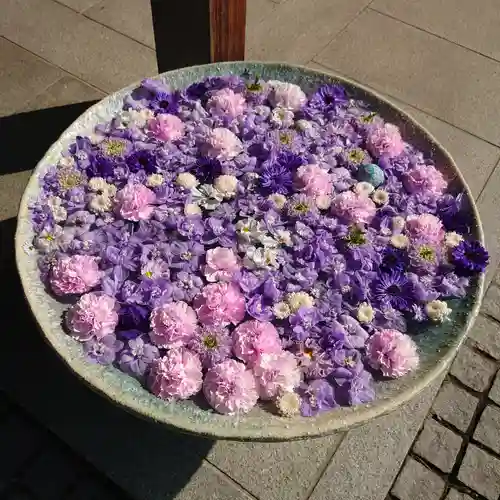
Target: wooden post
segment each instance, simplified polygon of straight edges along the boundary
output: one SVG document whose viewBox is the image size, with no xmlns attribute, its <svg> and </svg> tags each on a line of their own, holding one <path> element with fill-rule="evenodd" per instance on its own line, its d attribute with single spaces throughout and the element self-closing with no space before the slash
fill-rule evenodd
<svg viewBox="0 0 500 500">
<path fill-rule="evenodd" d="M 151 4 L 158 66 L 159 72 L 195 65 L 218 62 L 244 59 L 246 10 L 246 0 L 150 0 Z"/>
</svg>

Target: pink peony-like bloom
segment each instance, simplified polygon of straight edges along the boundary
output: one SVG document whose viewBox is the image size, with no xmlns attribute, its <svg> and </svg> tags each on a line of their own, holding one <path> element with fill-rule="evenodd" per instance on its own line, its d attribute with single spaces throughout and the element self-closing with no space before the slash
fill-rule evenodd
<svg viewBox="0 0 500 500">
<path fill-rule="evenodd" d="M 313 197 L 331 194 L 333 186 L 332 179 L 332 175 L 318 165 L 310 164 L 298 168 L 296 178 L 299 189 L 309 196 L 313 196 Z"/>
<path fill-rule="evenodd" d="M 220 160 L 229 160 L 239 155 L 243 151 L 243 146 L 239 138 L 227 128 L 214 128 L 207 137 L 206 148 L 206 154 L 210 157 Z"/>
<path fill-rule="evenodd" d="M 423 241 L 430 243 L 437 244 L 442 243 L 445 233 L 442 222 L 439 218 L 431 214 L 424 214 L 420 215 L 416 215 L 408 216 L 406 220 L 406 229 L 411 239 Z"/>
<path fill-rule="evenodd" d="M 402 333 L 397 330 L 387 329 L 374 333 L 368 340 L 366 344 L 367 362 L 375 369 L 380 370 L 384 376 L 394 378 L 400 377 L 417 368 L 419 364 L 419 360 L 416 343 L 407 335 Z"/>
<path fill-rule="evenodd" d="M 238 358 L 247 363 L 252 364 L 256 362 L 260 355 L 265 354 L 275 354 L 283 352 L 278 332 L 272 323 L 266 321 L 250 320 L 243 323 L 236 328 L 233 333 L 233 352 Z"/>
<path fill-rule="evenodd" d="M 185 126 L 181 119 L 174 115 L 170 114 L 160 114 L 148 121 L 148 127 L 152 135 L 158 139 L 165 141 L 174 141 L 180 139 L 184 134 Z"/>
<path fill-rule="evenodd" d="M 153 212 L 154 208 L 152 205 L 156 199 L 155 193 L 142 184 L 133 184 L 129 183 L 116 194 L 115 201 L 117 210 L 120 216 L 127 220 L 136 221 L 148 219 L 150 218 Z"/>
<path fill-rule="evenodd" d="M 185 348 L 182 347 L 168 351 L 164 357 L 154 360 L 150 366 L 150 371 L 148 377 L 148 385 L 153 394 L 162 399 L 186 399 L 198 393 L 202 387 L 203 382 L 201 361 L 197 355 Z"/>
<path fill-rule="evenodd" d="M 293 111 L 298 111 L 306 103 L 307 99 L 306 95 L 298 85 L 279 81 L 270 82 L 272 85 L 272 89 L 269 95 L 269 100 L 273 107 L 281 107 Z"/>
<path fill-rule="evenodd" d="M 245 317 L 245 300 L 237 285 L 233 283 L 215 283 L 206 285 L 202 290 L 203 291 L 194 298 L 193 305 L 202 324 L 210 325 L 226 326 L 231 323 L 236 325 Z"/>
<path fill-rule="evenodd" d="M 258 386 L 260 398 L 265 400 L 272 399 L 286 392 L 291 392 L 301 383 L 301 373 L 298 367 L 296 357 L 290 352 L 285 351 L 275 354 L 261 354 L 253 366 L 253 372 Z"/>
<path fill-rule="evenodd" d="M 352 191 L 345 191 L 335 196 L 332 201 L 331 208 L 332 213 L 336 216 L 346 220 L 350 223 L 369 223 L 375 215 L 376 211 L 376 206 L 370 198 L 364 194 L 359 194 Z"/>
<path fill-rule="evenodd" d="M 412 193 L 429 194 L 437 196 L 441 196 L 445 191 L 447 187 L 447 183 L 441 172 L 431 165 L 418 165 L 404 175 L 404 186 Z"/>
<path fill-rule="evenodd" d="M 160 348 L 176 348 L 186 345 L 194 336 L 198 328 L 196 314 L 193 308 L 183 301 L 164 304 L 153 309 L 151 313 L 150 322 L 151 329 L 150 336 L 152 342 Z"/>
<path fill-rule="evenodd" d="M 66 318 L 67 325 L 73 337 L 80 341 L 87 341 L 92 338 L 101 339 L 107 335 L 114 333 L 118 320 L 118 304 L 114 298 L 102 292 L 92 292 L 81 296 L 77 303 L 69 309 Z"/>
<path fill-rule="evenodd" d="M 232 89 L 225 88 L 214 92 L 207 102 L 207 106 L 214 116 L 226 116 L 233 118 L 243 113 L 245 109 L 245 100 L 241 94 L 235 93 Z"/>
<path fill-rule="evenodd" d="M 367 147 L 370 153 L 377 157 L 386 156 L 392 158 L 400 155 L 404 150 L 405 145 L 400 134 L 398 127 L 389 123 L 387 123 L 382 126 L 373 127 L 368 133 L 367 142 Z"/>
<path fill-rule="evenodd" d="M 99 283 L 103 273 L 99 270 L 96 257 L 84 255 L 74 255 L 72 256 L 66 256 L 58 259 L 51 270 L 50 277 L 50 284 L 52 289 L 57 295 L 76 294 L 82 294 L 89 291 Z"/>
<path fill-rule="evenodd" d="M 258 396 L 255 379 L 251 371 L 246 368 L 244 364 L 234 360 L 230 359 L 220 363 L 208 370 L 203 383 L 203 392 L 210 405 L 219 413 L 232 415 L 241 412 L 245 413 L 255 406 Z"/>
<path fill-rule="evenodd" d="M 242 267 L 238 258 L 233 249 L 218 247 L 213 249 L 209 249 L 206 254 L 206 264 L 203 271 L 206 279 L 210 282 L 223 281 L 231 281 L 235 272 L 236 272 Z"/>
</svg>

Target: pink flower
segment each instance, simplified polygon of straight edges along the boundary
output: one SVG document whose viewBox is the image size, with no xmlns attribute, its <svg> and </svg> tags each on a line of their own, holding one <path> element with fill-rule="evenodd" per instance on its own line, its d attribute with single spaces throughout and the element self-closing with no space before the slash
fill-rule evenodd
<svg viewBox="0 0 500 500">
<path fill-rule="evenodd" d="M 150 366 L 150 370 L 148 378 L 148 385 L 153 394 L 163 399 L 186 399 L 194 395 L 200 391 L 203 382 L 202 377 L 202 366 L 199 357 L 187 349 L 182 347 L 168 351 L 164 357 L 154 360 Z"/>
<path fill-rule="evenodd" d="M 154 208 L 151 204 L 155 202 L 156 197 L 153 191 L 141 184 L 133 184 L 129 183 L 116 194 L 115 201 L 119 215 L 125 219 L 133 221 L 145 220 L 150 218 L 153 212 Z"/>
<path fill-rule="evenodd" d="M 245 300 L 238 287 L 233 283 L 217 283 L 207 285 L 203 288 L 202 292 L 194 298 L 193 305 L 201 322 L 206 325 L 211 325 L 226 326 L 231 323 L 236 324 L 240 322 L 245 316 Z"/>
<path fill-rule="evenodd" d="M 91 292 L 80 297 L 77 303 L 68 310 L 66 319 L 67 325 L 73 337 L 80 341 L 87 341 L 93 338 L 101 339 L 107 335 L 114 333 L 118 320 L 118 304 L 114 298 L 101 292 Z"/>
<path fill-rule="evenodd" d="M 208 250 L 206 254 L 206 265 L 204 268 L 204 273 L 207 280 L 211 282 L 220 281 L 231 281 L 234 273 L 240 269 L 241 267 L 238 257 L 232 249 L 217 247 L 217 248 Z"/>
<path fill-rule="evenodd" d="M 148 121 L 148 127 L 154 137 L 164 141 L 174 141 L 180 139 L 184 134 L 184 123 L 177 116 L 170 114 L 160 114 Z"/>
<path fill-rule="evenodd" d="M 332 181 L 332 176 L 328 172 L 317 165 L 313 164 L 300 166 L 297 172 L 297 181 L 299 189 L 305 193 L 306 195 L 315 197 L 322 195 L 327 195 L 331 194 L 333 186 Z"/>
<path fill-rule="evenodd" d="M 243 113 L 245 109 L 245 100 L 241 94 L 237 94 L 233 90 L 225 88 L 214 92 L 207 102 L 208 109 L 216 116 L 226 116 L 233 118 Z"/>
<path fill-rule="evenodd" d="M 375 369 L 380 370 L 383 375 L 387 377 L 396 378 L 404 375 L 417 368 L 419 364 L 419 359 L 417 351 L 417 347 L 413 340 L 407 335 L 395 330 L 387 329 L 374 333 L 368 340 L 366 346 L 368 363 Z"/>
<path fill-rule="evenodd" d="M 439 196 L 443 194 L 447 187 L 447 183 L 441 172 L 431 165 L 418 165 L 408 172 L 406 174 L 404 178 L 404 184 L 407 190 L 412 193 L 429 194 Z"/>
<path fill-rule="evenodd" d="M 297 111 L 307 102 L 307 97 L 299 86 L 294 84 L 278 81 L 271 82 L 272 89 L 269 95 L 269 100 L 274 107 L 278 106 L 293 111 Z"/>
<path fill-rule="evenodd" d="M 286 392 L 291 392 L 300 384 L 301 378 L 301 373 L 298 367 L 296 357 L 290 352 L 285 351 L 275 354 L 263 354 L 259 356 L 256 362 L 253 366 L 253 371 L 259 390 L 259 394 L 260 398 L 265 400 L 272 399 Z"/>
<path fill-rule="evenodd" d="M 89 291 L 97 285 L 100 281 L 102 274 L 99 270 L 96 257 L 84 255 L 74 255 L 59 258 L 52 268 L 50 276 L 50 282 L 52 290 L 58 295 L 75 294 L 82 294 Z"/>
<path fill-rule="evenodd" d="M 153 309 L 151 314 L 150 323 L 151 328 L 150 337 L 152 342 L 160 348 L 174 348 L 186 345 L 194 336 L 198 328 L 196 314 L 194 310 L 186 302 L 180 301 L 179 302 L 167 303 Z"/>
<path fill-rule="evenodd" d="M 244 364 L 231 359 L 220 363 L 208 370 L 203 383 L 203 392 L 210 405 L 219 413 L 232 415 L 241 412 L 245 413 L 255 406 L 258 396 L 255 379 L 251 371 L 246 369 Z"/>
<path fill-rule="evenodd" d="M 236 328 L 233 333 L 233 352 L 237 357 L 247 363 L 251 364 L 255 363 L 260 355 L 265 354 L 275 354 L 283 352 L 278 332 L 272 323 L 265 321 L 250 320 L 243 323 Z"/>
<path fill-rule="evenodd" d="M 390 158 L 398 156 L 404 151 L 404 147 L 405 145 L 400 134 L 398 127 L 389 123 L 387 123 L 382 126 L 373 127 L 368 133 L 367 142 L 367 148 L 374 156 L 379 157 L 384 155 Z"/>
<path fill-rule="evenodd" d="M 364 194 L 360 194 L 350 191 L 344 191 L 333 198 L 331 206 L 332 213 L 336 216 L 346 220 L 350 223 L 369 223 L 375 215 L 376 211 L 376 206 L 370 198 Z"/>
<path fill-rule="evenodd" d="M 445 233 L 442 222 L 439 218 L 431 214 L 423 214 L 421 215 L 416 215 L 408 216 L 406 220 L 406 229 L 410 237 L 415 240 L 419 240 L 435 244 L 442 243 Z"/>
<path fill-rule="evenodd" d="M 243 149 L 242 143 L 235 134 L 226 128 L 214 128 L 207 137 L 206 148 L 206 154 L 210 157 L 220 160 L 229 160 L 235 157 L 241 153 Z"/>
</svg>

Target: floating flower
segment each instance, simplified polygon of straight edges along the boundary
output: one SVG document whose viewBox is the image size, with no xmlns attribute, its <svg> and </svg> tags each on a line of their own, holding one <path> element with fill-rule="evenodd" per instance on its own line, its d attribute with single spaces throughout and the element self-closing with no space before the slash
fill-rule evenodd
<svg viewBox="0 0 500 500">
<path fill-rule="evenodd" d="M 398 249 L 402 249 L 407 248 L 409 244 L 409 240 L 407 236 L 402 234 L 398 234 L 391 237 L 390 241 L 391 245 Z"/>
<path fill-rule="evenodd" d="M 280 153 L 274 162 L 264 168 L 260 175 L 260 183 L 262 187 L 267 192 L 284 195 L 288 194 L 291 190 L 293 185 L 293 177 L 294 173 L 303 163 L 302 158 L 288 151 L 285 151 Z"/>
<path fill-rule="evenodd" d="M 332 201 L 331 210 L 333 214 L 351 223 L 359 224 L 360 223 L 370 223 L 376 212 L 376 206 L 370 198 L 364 195 L 360 195 L 351 191 L 345 191 L 335 196 Z"/>
<path fill-rule="evenodd" d="M 411 239 L 425 241 L 432 244 L 440 244 L 443 240 L 445 233 L 441 220 L 435 216 L 430 214 L 421 214 L 423 215 L 409 216 L 406 220 L 406 229 L 408 234 Z"/>
<path fill-rule="evenodd" d="M 416 369 L 419 364 L 419 359 L 416 345 L 410 337 L 396 330 L 387 329 L 374 333 L 368 340 L 366 346 L 366 354 L 368 363 L 375 369 L 380 371 L 385 377 L 398 378 Z"/>
<path fill-rule="evenodd" d="M 280 415 L 290 418 L 299 414 L 301 406 L 301 402 L 300 398 L 298 394 L 294 392 L 285 392 L 277 397 L 275 403 Z"/>
<path fill-rule="evenodd" d="M 272 323 L 265 321 L 250 320 L 243 323 L 238 326 L 233 333 L 233 350 L 235 355 L 240 359 L 246 363 L 252 364 L 256 362 L 258 358 L 262 354 L 273 354 L 280 353 L 282 349 L 278 333 Z"/>
<path fill-rule="evenodd" d="M 445 245 L 449 248 L 454 248 L 458 246 L 463 240 L 465 238 L 459 234 L 453 231 L 445 234 Z"/>
<path fill-rule="evenodd" d="M 404 274 L 397 271 L 393 271 L 389 273 L 382 274 L 374 281 L 373 294 L 374 298 L 379 301 L 380 304 L 391 307 L 395 309 L 404 311 L 409 309 L 413 298 L 413 287 Z"/>
<path fill-rule="evenodd" d="M 439 300 L 434 300 L 429 302 L 425 306 L 425 311 L 430 320 L 436 322 L 443 322 L 451 314 L 452 310 L 448 306 L 446 302 Z"/>
<path fill-rule="evenodd" d="M 221 175 L 216 178 L 214 183 L 214 187 L 226 198 L 231 198 L 235 196 L 237 192 L 238 180 L 235 176 L 231 175 Z"/>
<path fill-rule="evenodd" d="M 366 302 L 364 302 L 359 305 L 357 312 L 357 318 L 360 323 L 368 323 L 372 322 L 375 316 L 375 312 L 372 306 Z"/>
<path fill-rule="evenodd" d="M 52 289 L 57 295 L 80 294 L 86 293 L 96 286 L 101 280 L 102 274 L 99 268 L 95 257 L 84 255 L 74 255 L 72 256 L 65 256 L 58 259 L 55 263 L 51 270 L 50 277 L 50 284 Z"/>
<path fill-rule="evenodd" d="M 218 160 L 229 160 L 237 156 L 242 152 L 243 148 L 242 144 L 238 137 L 228 129 L 224 128 L 214 128 L 207 137 L 207 155 Z"/>
<path fill-rule="evenodd" d="M 479 241 L 472 241 L 464 240 L 451 250 L 451 258 L 452 262 L 455 266 L 455 272 L 462 276 L 469 276 L 478 273 L 484 272 L 489 260 L 489 254 Z"/>
<path fill-rule="evenodd" d="M 183 172 L 179 174 L 178 175 L 176 179 L 176 183 L 180 186 L 187 189 L 191 189 L 197 186 L 199 183 L 196 177 L 192 174 L 188 172 Z"/>
<path fill-rule="evenodd" d="M 185 127 L 183 122 L 177 116 L 170 114 L 160 114 L 148 121 L 148 129 L 155 138 L 165 141 L 175 141 L 180 139 L 184 135 Z"/>
<path fill-rule="evenodd" d="M 231 281 L 234 275 L 241 267 L 238 256 L 237 256 L 232 249 L 219 247 L 208 250 L 206 254 L 206 264 L 204 270 L 205 277 L 209 282 L 222 281 Z"/>
<path fill-rule="evenodd" d="M 125 219 L 133 221 L 145 220 L 150 218 L 153 212 L 154 208 L 152 205 L 156 199 L 155 193 L 142 184 L 131 184 L 129 183 L 116 194 L 115 201 L 116 207 L 119 215 Z"/>
<path fill-rule="evenodd" d="M 326 379 L 317 379 L 304 386 L 300 387 L 299 392 L 302 400 L 301 405 L 301 412 L 302 416 L 313 416 L 326 411 L 330 410 L 339 406 L 335 399 L 335 392 L 333 387 Z"/>
<path fill-rule="evenodd" d="M 312 110 L 317 110 L 325 113 L 334 112 L 339 105 L 345 104 L 348 100 L 345 90 L 341 85 L 335 84 L 325 84 L 320 87 L 311 97 L 308 103 L 307 107 Z"/>
<path fill-rule="evenodd" d="M 437 196 L 441 196 L 445 191 L 447 187 L 447 183 L 442 174 L 433 165 L 418 165 L 404 175 L 404 182 L 405 186 L 411 193 L 426 194 Z"/>
<path fill-rule="evenodd" d="M 232 339 L 227 329 L 220 327 L 203 327 L 197 331 L 196 335 L 190 342 L 189 347 L 192 351 L 198 354 L 204 367 L 209 368 L 221 362 L 230 357 L 232 350 Z"/>
<path fill-rule="evenodd" d="M 104 365 L 110 365 L 115 361 L 117 352 L 119 352 L 123 346 L 123 342 L 117 340 L 114 334 L 110 334 L 100 338 L 96 338 L 94 337 L 83 343 L 83 349 L 87 357 L 90 361 Z"/>
<path fill-rule="evenodd" d="M 197 330 L 197 320 L 195 311 L 186 302 L 180 301 L 178 302 L 170 303 L 157 307 L 152 310 L 150 323 L 151 325 L 151 331 L 150 336 L 153 343 L 161 348 L 175 348 L 187 345 L 194 336 Z"/>
<path fill-rule="evenodd" d="M 244 364 L 233 360 L 226 360 L 209 369 L 203 382 L 203 392 L 210 405 L 218 412 L 223 414 L 234 415 L 247 412 L 253 408 L 257 402 L 258 396 L 255 379 L 251 371 L 246 368 Z"/>
<path fill-rule="evenodd" d="M 333 187 L 331 175 L 325 170 L 317 165 L 310 164 L 302 166 L 297 169 L 296 177 L 299 189 L 309 196 L 330 195 Z"/>
<path fill-rule="evenodd" d="M 377 157 L 386 156 L 390 158 L 398 156 L 404 151 L 404 143 L 401 137 L 398 127 L 389 123 L 387 123 L 382 126 L 375 126 L 369 130 L 366 142 L 367 143 L 367 147 L 371 154 Z"/>
<path fill-rule="evenodd" d="M 385 205 L 388 203 L 389 199 L 389 194 L 386 190 L 378 189 L 373 192 L 372 196 L 372 200 L 378 205 Z"/>
<path fill-rule="evenodd" d="M 245 109 L 245 100 L 242 95 L 234 92 L 233 90 L 225 88 L 214 92 L 207 102 L 207 108 L 216 116 L 227 116 L 231 118 L 234 118 L 242 114 Z"/>
<path fill-rule="evenodd" d="M 125 372 L 133 376 L 141 378 L 144 376 L 154 360 L 160 357 L 159 349 L 154 345 L 145 341 L 143 337 L 139 337 L 128 340 L 125 348 L 121 351 L 118 362 L 121 369 Z"/>
<path fill-rule="evenodd" d="M 307 98 L 301 88 L 297 85 L 285 82 L 277 81 L 273 81 L 271 85 L 271 91 L 269 95 L 269 100 L 273 107 L 279 107 L 293 111 L 298 111 L 306 102 Z"/>
<path fill-rule="evenodd" d="M 273 306 L 273 313 L 277 319 L 285 319 L 289 317 L 292 311 L 291 310 L 290 306 L 285 302 L 279 302 Z"/>
</svg>

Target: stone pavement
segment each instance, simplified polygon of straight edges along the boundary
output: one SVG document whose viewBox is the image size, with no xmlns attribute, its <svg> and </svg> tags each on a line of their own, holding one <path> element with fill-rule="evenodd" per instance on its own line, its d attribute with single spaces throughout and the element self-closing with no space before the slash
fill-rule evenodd
<svg viewBox="0 0 500 500">
<path fill-rule="evenodd" d="M 492 0 L 248 0 L 247 59 L 283 60 L 341 73 L 386 95 L 428 128 L 455 158 L 478 202 L 492 259 L 487 278 L 489 287 L 481 315 L 440 390 L 439 379 L 414 400 L 398 410 L 357 429 L 325 438 L 291 443 L 255 444 L 216 442 L 180 435 L 135 418 L 97 396 L 72 376 L 41 339 L 27 312 L 13 266 L 12 243 L 17 205 L 32 168 L 61 131 L 98 98 L 145 76 L 157 73 L 149 0 L 1 0 L 0 35 L 0 229 L 2 276 L 10 291 L 0 305 L 4 326 L 0 386 L 10 400 L 0 397 L 0 499 L 114 498 L 195 500 L 199 499 L 328 500 L 337 496 L 347 500 L 382 500 L 388 496 L 400 500 L 465 500 L 469 498 L 495 500 L 500 496 L 500 380 L 496 381 L 500 350 L 500 275 L 494 276 L 500 259 L 498 204 L 500 200 L 500 44 L 498 33 L 500 6 Z"/>
</svg>

